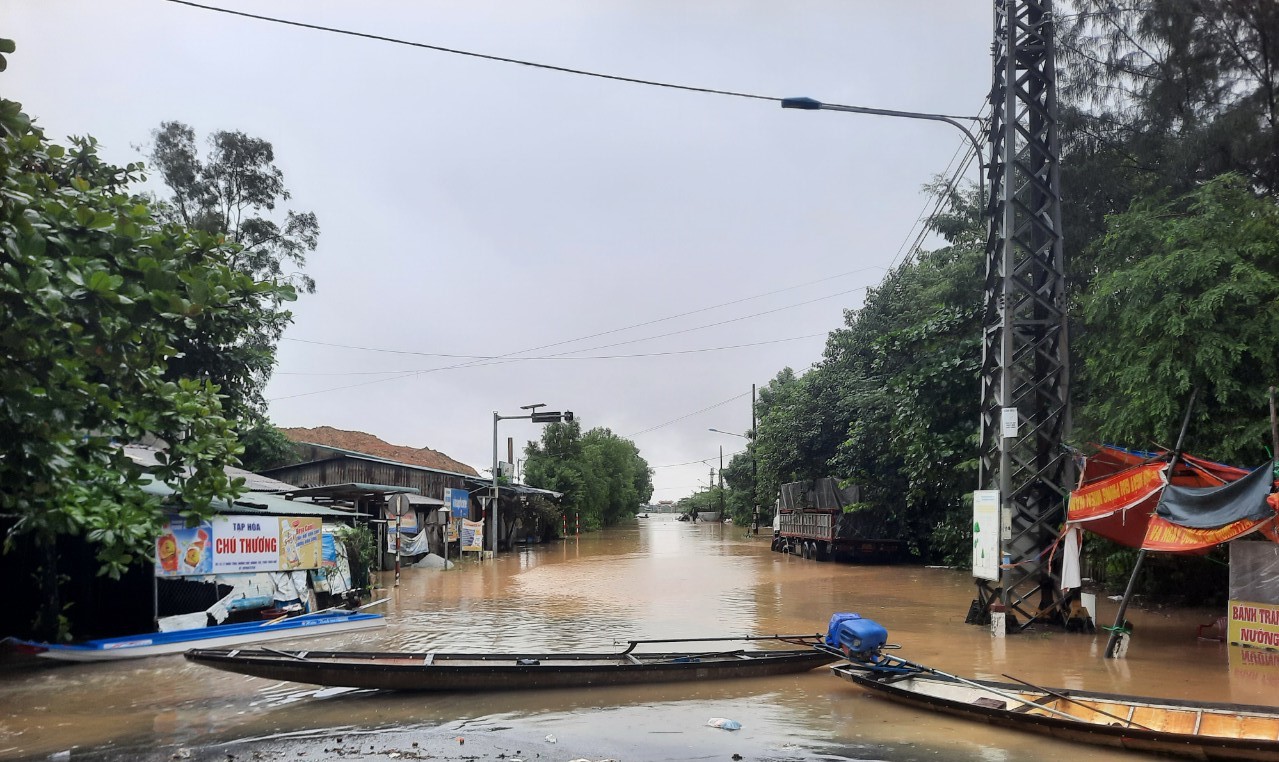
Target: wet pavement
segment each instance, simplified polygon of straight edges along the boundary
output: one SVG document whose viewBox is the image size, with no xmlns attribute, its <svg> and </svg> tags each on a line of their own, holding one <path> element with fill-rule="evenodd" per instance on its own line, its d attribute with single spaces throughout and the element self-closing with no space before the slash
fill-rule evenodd
<svg viewBox="0 0 1279 762">
<path fill-rule="evenodd" d="M 466 760 L 733 760 L 979 760 L 989 762 L 1084 753 L 1097 760 L 1140 758 L 910 710 L 866 694 L 823 670 L 783 677 L 616 688 L 443 695 L 325 689 L 223 673 L 188 663 L 178 656 L 107 664 L 83 664 L 0 674 L 0 759 L 128 760 L 409 759 Z M 915 567 L 867 567 L 809 561 L 771 552 L 766 539 L 748 538 L 740 527 L 675 522 L 671 516 L 656 516 L 632 526 L 511 552 L 484 563 L 468 560 L 449 571 L 406 569 L 399 585 L 381 592 L 389 625 L 379 630 L 272 644 L 281 648 L 435 651 L 606 651 L 633 639 L 817 633 L 835 611 L 857 611 L 884 624 L 906 658 L 967 677 L 998 679 L 1005 673 L 1042 685 L 1190 699 L 1278 704 L 1279 655 L 1248 652 L 1195 638 L 1197 627 L 1224 613 L 1215 610 L 1129 611 L 1136 631 L 1126 660 L 1101 660 L 1106 637 L 1045 630 L 994 640 L 986 629 L 963 624 L 974 585 L 967 572 Z M 743 729 L 727 732 L 707 725 L 714 716 L 735 719 Z M 1102 600 L 1100 622 L 1113 618 L 1115 603 Z"/>
</svg>

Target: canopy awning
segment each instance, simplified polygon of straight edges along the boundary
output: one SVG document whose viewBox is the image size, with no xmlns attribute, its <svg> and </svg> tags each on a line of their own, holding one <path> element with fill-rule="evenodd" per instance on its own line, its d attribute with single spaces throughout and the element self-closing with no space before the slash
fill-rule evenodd
<svg viewBox="0 0 1279 762">
<path fill-rule="evenodd" d="M 499 484 L 499 493 L 510 493 L 516 496 L 534 496 L 538 495 L 558 500 L 564 493 L 544 489 L 536 488 L 521 484 Z M 493 482 L 479 479 L 466 479 L 467 483 L 477 488 L 473 492 L 487 488 L 491 490 Z"/>
<path fill-rule="evenodd" d="M 1202 552 L 1219 544 L 1261 529 L 1273 538 L 1277 510 L 1267 499 L 1274 481 L 1270 463 L 1251 471 L 1182 454 L 1169 475 L 1170 452 L 1142 452 L 1104 445 L 1095 455 L 1085 458 L 1080 487 L 1071 493 L 1067 521 L 1126 546 L 1166 552 Z"/>
</svg>

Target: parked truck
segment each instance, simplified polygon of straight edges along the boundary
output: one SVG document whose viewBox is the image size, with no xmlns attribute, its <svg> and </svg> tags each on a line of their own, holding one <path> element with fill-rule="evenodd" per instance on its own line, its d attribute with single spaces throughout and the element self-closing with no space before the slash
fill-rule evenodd
<svg viewBox="0 0 1279 762">
<path fill-rule="evenodd" d="M 833 477 L 782 484 L 775 522 L 772 550 L 824 562 L 833 559 L 866 562 L 893 562 L 904 558 L 907 549 L 904 540 L 883 537 L 883 518 L 875 509 L 859 508 L 860 488 L 856 485 L 841 486 Z"/>
</svg>

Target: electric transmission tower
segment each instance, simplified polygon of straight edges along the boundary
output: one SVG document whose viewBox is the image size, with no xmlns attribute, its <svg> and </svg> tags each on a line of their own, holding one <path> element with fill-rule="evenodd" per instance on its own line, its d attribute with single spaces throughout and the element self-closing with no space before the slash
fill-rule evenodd
<svg viewBox="0 0 1279 762">
<path fill-rule="evenodd" d="M 988 580 L 977 580 L 981 613 L 999 598 L 1025 627 L 1035 620 L 1046 602 L 1056 603 L 1057 585 L 1043 553 L 1055 538 L 1073 480 L 1073 462 L 1063 443 L 1071 428 L 1065 268 L 1062 243 L 1052 0 L 994 0 L 993 84 L 988 170 L 991 190 L 987 204 L 988 233 L 981 394 L 981 460 L 979 488 L 999 490 L 1003 526 L 1001 544 L 1004 555 L 996 588 Z"/>
</svg>

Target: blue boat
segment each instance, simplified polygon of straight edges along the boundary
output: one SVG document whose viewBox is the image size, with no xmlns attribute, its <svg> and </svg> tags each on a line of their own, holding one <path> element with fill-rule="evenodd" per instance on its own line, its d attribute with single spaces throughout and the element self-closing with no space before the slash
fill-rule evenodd
<svg viewBox="0 0 1279 762">
<path fill-rule="evenodd" d="M 219 625 L 200 628 L 106 638 L 73 644 L 53 644 L 9 638 L 4 641 L 8 647 L 21 653 L 48 659 L 78 662 L 108 661 L 182 653 L 192 648 L 212 648 L 285 639 L 312 637 L 382 627 L 387 623 L 382 615 L 339 610 L 312 613 L 266 622 L 255 622 Z"/>
</svg>

